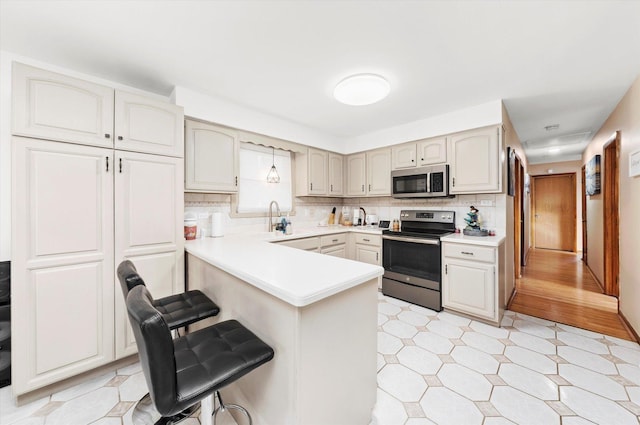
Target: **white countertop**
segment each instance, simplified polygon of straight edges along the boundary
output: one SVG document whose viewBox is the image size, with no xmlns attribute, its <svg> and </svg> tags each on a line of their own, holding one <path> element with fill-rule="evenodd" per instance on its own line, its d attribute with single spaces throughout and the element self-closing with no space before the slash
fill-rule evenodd
<svg viewBox="0 0 640 425">
<path fill-rule="evenodd" d="M 277 236 L 272 233 L 226 235 L 218 238 L 205 238 L 185 242 L 185 248 L 188 253 L 247 282 L 264 291 L 296 307 L 303 307 L 383 275 L 383 267 L 288 247 L 268 242 L 352 231 L 364 231 L 370 233 L 382 233 L 378 228 L 353 228 L 338 226 L 322 228 L 312 228 L 307 231 L 300 229 L 290 236 Z"/>
<path fill-rule="evenodd" d="M 449 242 L 462 243 L 474 245 L 497 247 L 505 240 L 505 236 L 501 235 L 495 236 L 468 236 L 460 233 L 453 234 L 441 237 L 441 242 Z"/>
</svg>

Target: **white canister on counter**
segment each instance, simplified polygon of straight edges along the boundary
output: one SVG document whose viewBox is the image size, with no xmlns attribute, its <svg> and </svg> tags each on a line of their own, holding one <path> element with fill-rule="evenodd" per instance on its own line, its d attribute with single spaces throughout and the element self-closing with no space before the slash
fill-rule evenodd
<svg viewBox="0 0 640 425">
<path fill-rule="evenodd" d="M 211 237 L 220 237 L 224 236 L 223 227 L 223 216 L 221 212 L 213 212 L 211 219 Z"/>
</svg>

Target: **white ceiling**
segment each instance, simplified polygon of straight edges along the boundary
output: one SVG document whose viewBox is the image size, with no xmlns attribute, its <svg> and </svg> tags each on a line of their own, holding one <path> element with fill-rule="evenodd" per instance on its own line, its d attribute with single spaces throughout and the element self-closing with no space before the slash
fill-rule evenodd
<svg viewBox="0 0 640 425">
<path fill-rule="evenodd" d="M 164 95 L 177 85 L 218 97 L 298 123 L 331 136 L 345 139 L 502 98 L 531 163 L 576 159 L 640 72 L 640 1 L 180 1 L 21 1 L 0 0 L 0 49 Z M 393 86 L 390 96 L 378 104 L 356 107 L 339 104 L 331 96 L 334 85 L 348 74 L 371 71 L 386 76 Z M 560 145 L 560 153 L 550 157 L 547 146 Z M 558 124 L 560 129 L 547 133 L 545 125 Z"/>
</svg>

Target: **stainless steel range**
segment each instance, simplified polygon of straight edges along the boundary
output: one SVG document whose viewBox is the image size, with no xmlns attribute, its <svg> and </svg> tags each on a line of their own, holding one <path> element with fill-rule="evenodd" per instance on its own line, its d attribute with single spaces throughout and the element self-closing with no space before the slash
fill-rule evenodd
<svg viewBox="0 0 640 425">
<path fill-rule="evenodd" d="M 438 311 L 442 311 L 441 296 L 441 250 L 440 237 L 455 232 L 455 211 L 427 210 L 402 210 L 400 215 L 401 223 L 401 231 L 395 231 L 387 230 L 383 231 L 383 266 L 385 270 L 382 281 L 382 290 L 383 294 Z"/>
</svg>

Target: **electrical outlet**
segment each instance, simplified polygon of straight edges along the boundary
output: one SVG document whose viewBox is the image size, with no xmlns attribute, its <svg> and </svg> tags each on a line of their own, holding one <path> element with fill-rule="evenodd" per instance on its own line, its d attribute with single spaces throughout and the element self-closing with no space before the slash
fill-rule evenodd
<svg viewBox="0 0 640 425">
<path fill-rule="evenodd" d="M 490 200 L 480 200 L 480 206 L 492 206 L 492 201 Z"/>
</svg>

